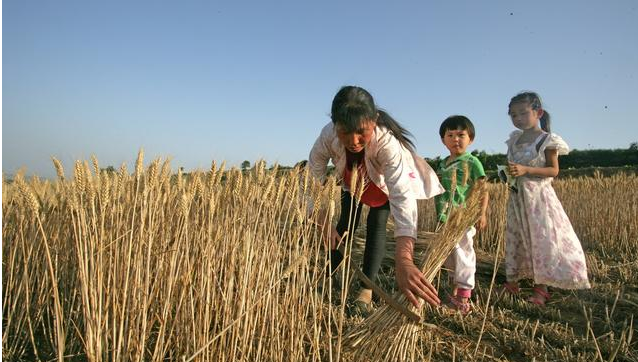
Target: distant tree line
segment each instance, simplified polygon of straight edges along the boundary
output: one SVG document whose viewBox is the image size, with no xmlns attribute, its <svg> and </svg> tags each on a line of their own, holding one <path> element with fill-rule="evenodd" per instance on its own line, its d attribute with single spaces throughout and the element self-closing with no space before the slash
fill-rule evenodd
<svg viewBox="0 0 638 362">
<path fill-rule="evenodd" d="M 634 142 L 626 149 L 607 149 L 585 150 L 571 150 L 568 155 L 560 156 L 560 169 L 596 167 L 611 167 L 638 166 L 638 142 Z M 486 170 L 495 170 L 498 165 L 507 165 L 507 159 L 506 154 L 489 154 L 484 151 L 475 150 L 471 153 L 476 156 L 481 162 Z M 431 166 L 435 167 L 441 158 L 438 157 L 433 159 L 426 159 Z"/>
<path fill-rule="evenodd" d="M 567 169 L 580 169 L 596 167 L 638 167 L 638 142 L 634 142 L 626 149 L 617 149 L 571 150 L 569 154 L 560 157 L 560 167 L 562 170 Z M 507 161 L 506 154 L 489 154 L 482 150 L 475 150 L 471 152 L 480 160 L 488 174 L 494 172 L 498 165 L 506 165 Z M 292 166 L 278 165 L 278 172 L 283 173 L 290 171 L 295 167 L 305 167 L 307 161 L 303 160 Z M 247 172 L 251 170 L 255 165 L 251 165 L 251 161 L 245 160 L 240 165 L 242 171 Z M 436 168 L 442 157 L 431 158 L 424 158 L 433 168 Z M 113 166 L 109 166 L 101 170 L 111 173 L 117 172 Z M 334 170 L 334 166 L 328 166 L 328 173 L 331 174 Z M 183 175 L 188 177 L 188 172 L 186 172 L 182 169 Z M 274 165 L 271 165 L 267 170 L 273 170 Z M 12 179 L 11 175 L 5 175 L 8 179 Z"/>
</svg>

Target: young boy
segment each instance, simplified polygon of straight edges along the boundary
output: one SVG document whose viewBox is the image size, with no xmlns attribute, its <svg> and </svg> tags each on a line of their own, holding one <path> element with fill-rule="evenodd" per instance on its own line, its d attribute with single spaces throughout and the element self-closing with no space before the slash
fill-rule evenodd
<svg viewBox="0 0 638 362">
<path fill-rule="evenodd" d="M 437 167 L 437 174 L 445 190 L 443 194 L 434 197 L 439 223 L 446 222 L 450 210 L 464 203 L 470 188 L 475 181 L 486 176 L 481 162 L 466 150 L 473 141 L 475 136 L 475 130 L 471 121 L 465 116 L 456 115 L 448 117 L 440 126 L 439 134 L 450 155 L 442 160 Z M 465 315 L 471 312 L 471 307 L 469 300 L 475 283 L 476 257 L 473 247 L 473 237 L 476 233 L 475 227 L 471 227 L 457 245 L 444 264 L 453 274 L 455 289 L 446 306 Z M 480 219 L 476 226 L 481 231 L 487 224 L 486 214 L 488 199 L 486 194 L 483 200 Z"/>
</svg>

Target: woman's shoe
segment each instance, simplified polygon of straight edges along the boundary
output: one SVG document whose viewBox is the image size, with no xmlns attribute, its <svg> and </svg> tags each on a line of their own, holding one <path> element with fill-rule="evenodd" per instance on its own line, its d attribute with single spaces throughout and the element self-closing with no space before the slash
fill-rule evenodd
<svg viewBox="0 0 638 362">
<path fill-rule="evenodd" d="M 348 311 L 350 316 L 361 316 L 365 318 L 371 314 L 373 310 L 372 305 L 372 290 L 365 288 L 361 288 L 358 293 L 357 297 L 353 303 L 349 307 Z"/>
<path fill-rule="evenodd" d="M 350 306 L 349 304 L 348 313 L 349 317 L 359 316 L 365 318 L 371 315 L 374 309 L 372 306 L 372 303 L 367 303 L 363 301 L 359 300 L 355 300 Z"/>
</svg>

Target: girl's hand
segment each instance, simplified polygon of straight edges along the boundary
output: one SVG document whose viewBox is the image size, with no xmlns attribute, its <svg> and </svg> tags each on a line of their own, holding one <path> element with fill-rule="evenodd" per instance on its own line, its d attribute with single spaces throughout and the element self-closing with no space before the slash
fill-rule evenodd
<svg viewBox="0 0 638 362">
<path fill-rule="evenodd" d="M 528 173 L 528 167 L 523 165 L 511 162 L 509 162 L 508 169 L 511 176 L 517 177 L 522 176 Z"/>
</svg>

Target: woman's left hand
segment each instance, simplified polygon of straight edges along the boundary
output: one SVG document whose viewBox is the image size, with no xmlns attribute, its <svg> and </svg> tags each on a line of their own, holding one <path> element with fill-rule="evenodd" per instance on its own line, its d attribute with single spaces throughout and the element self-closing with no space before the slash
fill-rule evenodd
<svg viewBox="0 0 638 362">
<path fill-rule="evenodd" d="M 528 169 L 527 166 L 511 162 L 509 162 L 508 169 L 511 176 L 517 177 L 522 176 L 528 173 Z"/>
<path fill-rule="evenodd" d="M 399 260 L 395 262 L 396 281 L 399 288 L 408 300 L 416 307 L 420 307 L 419 297 L 432 306 L 436 306 L 440 305 L 440 300 L 438 297 L 436 288 L 428 281 L 417 267 L 411 261 L 405 260 Z"/>
</svg>

